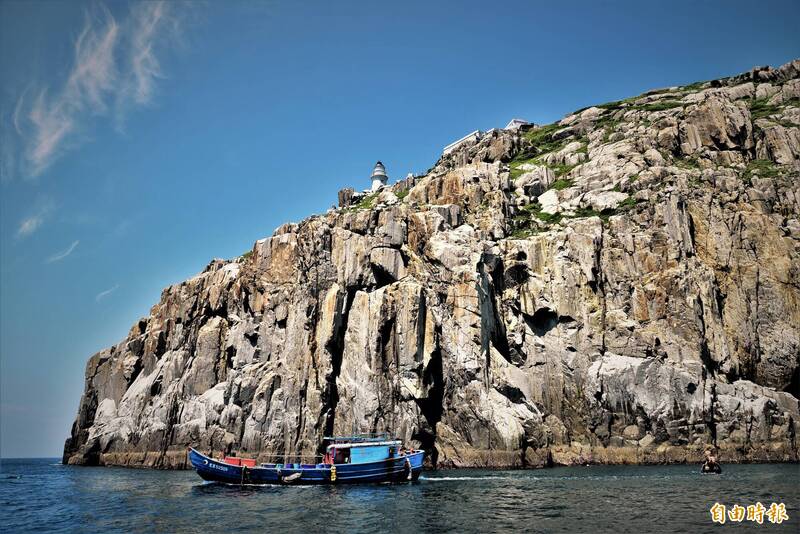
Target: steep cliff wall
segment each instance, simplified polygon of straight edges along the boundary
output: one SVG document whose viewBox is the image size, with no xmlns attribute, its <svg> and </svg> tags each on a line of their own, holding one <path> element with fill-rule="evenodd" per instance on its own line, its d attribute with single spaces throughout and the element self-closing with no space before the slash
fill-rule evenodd
<svg viewBox="0 0 800 534">
<path fill-rule="evenodd" d="M 705 445 L 717 444 L 725 461 L 798 459 L 800 377 L 800 60 L 777 69 L 761 68 L 733 78 L 669 89 L 582 110 L 551 126 L 489 133 L 442 158 L 426 176 L 389 187 L 352 205 L 281 227 L 240 259 L 213 261 L 200 275 L 170 288 L 122 342 L 93 356 L 87 364 L 85 392 L 63 458 L 67 463 L 184 467 L 188 445 L 218 454 L 234 451 L 266 460 L 276 454 L 315 455 L 324 435 L 385 430 L 426 448 L 439 466 L 537 466 L 552 463 L 697 461 Z"/>
</svg>

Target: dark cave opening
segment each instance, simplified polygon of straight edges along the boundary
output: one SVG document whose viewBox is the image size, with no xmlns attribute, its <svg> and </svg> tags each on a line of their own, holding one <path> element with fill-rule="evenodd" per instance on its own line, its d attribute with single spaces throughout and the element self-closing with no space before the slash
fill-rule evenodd
<svg viewBox="0 0 800 534">
<path fill-rule="evenodd" d="M 536 335 L 540 337 L 544 336 L 551 330 L 557 326 L 559 322 L 559 318 L 556 312 L 549 308 L 543 307 L 544 308 L 537 309 L 532 316 L 524 315 L 525 321 L 534 333 Z"/>
</svg>

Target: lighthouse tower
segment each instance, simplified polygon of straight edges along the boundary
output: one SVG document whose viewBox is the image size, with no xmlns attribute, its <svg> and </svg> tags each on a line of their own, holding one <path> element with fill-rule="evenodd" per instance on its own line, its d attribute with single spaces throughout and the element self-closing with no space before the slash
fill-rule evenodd
<svg viewBox="0 0 800 534">
<path fill-rule="evenodd" d="M 371 175 L 371 179 L 372 183 L 371 188 L 372 191 L 376 191 L 387 183 L 388 179 L 385 168 L 382 162 L 378 161 L 375 166 L 373 170 Z"/>
</svg>

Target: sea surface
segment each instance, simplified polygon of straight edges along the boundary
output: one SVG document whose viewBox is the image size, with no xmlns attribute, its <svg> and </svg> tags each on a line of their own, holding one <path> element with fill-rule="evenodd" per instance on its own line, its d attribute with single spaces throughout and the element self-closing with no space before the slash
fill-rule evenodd
<svg viewBox="0 0 800 534">
<path fill-rule="evenodd" d="M 520 471 L 476 470 L 441 470 L 424 472 L 418 483 L 394 485 L 275 487 L 239 487 L 205 483 L 193 471 L 162 471 L 101 467 L 62 466 L 57 459 L 27 459 L 0 461 L 0 532 L 264 532 L 295 533 L 333 532 L 360 533 L 387 532 L 703 532 L 709 531 L 800 532 L 800 464 L 725 465 L 723 475 L 700 475 L 697 466 L 615 466 L 567 467 Z M 775 525 L 765 516 L 762 526 L 746 519 L 740 523 L 713 524 L 709 510 L 717 502 L 726 506 L 783 503 L 790 520 Z"/>
</svg>

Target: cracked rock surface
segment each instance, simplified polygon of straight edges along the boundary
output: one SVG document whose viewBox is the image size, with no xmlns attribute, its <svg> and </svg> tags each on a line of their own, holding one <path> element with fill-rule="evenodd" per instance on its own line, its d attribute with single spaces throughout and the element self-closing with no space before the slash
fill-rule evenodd
<svg viewBox="0 0 800 534">
<path fill-rule="evenodd" d="M 583 463 L 649 463 L 699 461 L 706 446 L 717 445 L 722 461 L 797 461 L 800 383 L 800 60 L 778 68 L 760 67 L 739 76 L 656 91 L 576 112 L 549 126 L 491 131 L 442 157 L 426 175 L 398 183 L 366 197 L 344 190 L 339 208 L 278 229 L 241 258 L 212 261 L 201 274 L 164 290 L 161 299 L 121 342 L 92 356 L 87 363 L 85 391 L 64 454 L 65 463 L 185 468 L 188 445 L 216 455 L 234 453 L 268 461 L 282 455 L 308 458 L 319 453 L 323 435 L 386 431 L 427 450 L 432 465 L 514 467 Z"/>
</svg>

